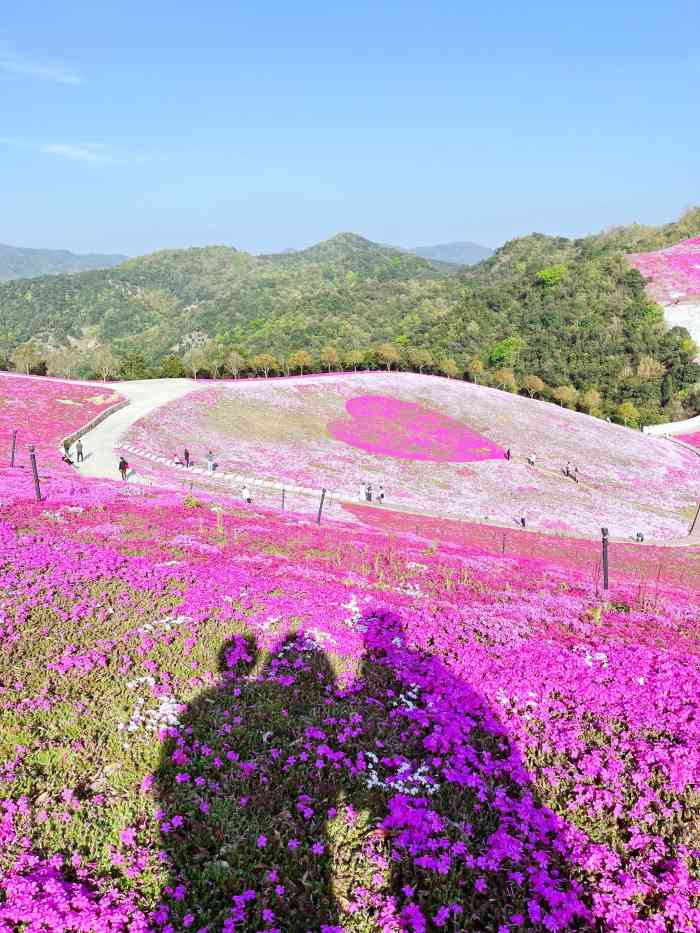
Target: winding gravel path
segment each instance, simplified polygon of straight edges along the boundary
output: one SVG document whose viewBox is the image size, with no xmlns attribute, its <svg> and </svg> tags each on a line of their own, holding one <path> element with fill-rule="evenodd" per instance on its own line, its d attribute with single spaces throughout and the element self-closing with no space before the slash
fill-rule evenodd
<svg viewBox="0 0 700 933">
<path fill-rule="evenodd" d="M 75 466 L 85 476 L 118 479 L 118 456 L 115 451 L 121 440 L 134 423 L 157 408 L 200 387 L 198 383 L 188 379 L 152 379 L 115 383 L 108 386 L 118 392 L 129 400 L 130 404 L 108 416 L 105 420 L 84 435 L 82 439 L 85 455 L 84 462 Z"/>
</svg>

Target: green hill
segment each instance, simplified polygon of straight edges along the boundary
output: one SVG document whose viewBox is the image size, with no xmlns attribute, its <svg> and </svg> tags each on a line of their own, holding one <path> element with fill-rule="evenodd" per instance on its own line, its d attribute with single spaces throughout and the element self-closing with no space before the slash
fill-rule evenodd
<svg viewBox="0 0 700 933">
<path fill-rule="evenodd" d="M 309 347 L 314 350 L 331 341 L 363 345 L 394 336 L 398 320 L 425 307 L 447 313 L 457 292 L 453 269 L 394 249 L 375 244 L 352 234 L 341 234 L 304 251 L 257 257 L 225 246 L 165 251 L 127 261 L 116 268 L 72 276 L 57 276 L 0 284 L 0 331 L 9 332 L 13 344 L 35 337 L 58 342 L 90 335 L 113 346 L 120 353 L 139 351 L 152 361 L 187 344 L 194 335 L 224 335 L 232 343 L 250 352 L 268 350 L 279 353 Z"/>
<path fill-rule="evenodd" d="M 645 293 L 643 277 L 626 261 L 627 252 L 656 249 L 700 233 L 700 209 L 694 209 L 675 223 L 656 228 L 634 225 L 575 240 L 535 233 L 506 243 L 490 258 L 472 267 L 454 267 L 344 233 L 304 250 L 258 257 L 224 246 L 158 252 L 98 271 L 0 283 L 0 352 L 35 337 L 46 346 L 82 341 L 107 343 L 120 357 L 140 354 L 141 365 L 124 371 L 131 375 L 210 337 L 248 356 L 264 352 L 283 360 L 293 351 L 306 350 L 315 356 L 330 343 L 339 351 L 366 350 L 388 340 L 396 345 L 408 366 L 410 348 L 428 349 L 434 358 L 428 369 L 449 358 L 453 370 L 496 385 L 543 394 L 563 386 L 575 391 L 559 401 L 616 416 L 620 402 L 635 404 L 643 421 L 660 420 L 700 408 L 700 369 L 692 360 L 697 351 L 684 328 L 667 329 L 662 311 Z M 550 390 L 527 389 L 526 376 L 542 378 Z"/>
<path fill-rule="evenodd" d="M 66 250 L 33 249 L 17 247 L 0 244 L 0 281 L 22 278 L 28 278 L 50 274 L 71 273 L 110 267 L 122 262 L 128 257 L 120 255 L 107 255 L 95 254 L 79 255 Z"/>
</svg>

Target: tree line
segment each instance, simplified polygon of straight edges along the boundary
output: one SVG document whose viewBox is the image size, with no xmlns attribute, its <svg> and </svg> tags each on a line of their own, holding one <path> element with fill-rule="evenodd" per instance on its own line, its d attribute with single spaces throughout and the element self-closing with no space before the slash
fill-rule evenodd
<svg viewBox="0 0 700 933">
<path fill-rule="evenodd" d="M 680 391 L 675 390 L 672 376 L 664 365 L 650 355 L 642 355 L 634 368 L 628 365 L 622 375 L 626 388 L 626 397 L 619 401 L 610 400 L 594 383 L 580 389 L 569 382 L 553 385 L 534 372 L 526 371 L 519 363 L 526 343 L 521 337 L 510 337 L 496 343 L 486 357 L 475 355 L 466 360 L 437 355 L 425 348 L 402 346 L 387 342 L 362 349 L 343 350 L 333 345 L 325 346 L 318 354 L 302 348 L 286 355 L 267 353 L 248 355 L 220 340 L 205 340 L 181 354 L 171 353 L 155 365 L 150 365 L 141 353 L 130 353 L 120 357 L 106 345 L 97 344 L 88 348 L 75 346 L 47 348 L 33 338 L 6 354 L 4 362 L 18 372 L 69 378 L 134 380 L 138 379 L 190 377 L 196 379 L 290 376 L 326 372 L 372 370 L 405 371 L 464 380 L 537 399 L 550 401 L 567 408 L 634 427 L 690 417 L 700 411 L 700 382 Z M 685 341 L 684 348 L 690 365 L 697 348 Z M 649 399 L 658 397 L 660 402 L 649 404 Z"/>
</svg>

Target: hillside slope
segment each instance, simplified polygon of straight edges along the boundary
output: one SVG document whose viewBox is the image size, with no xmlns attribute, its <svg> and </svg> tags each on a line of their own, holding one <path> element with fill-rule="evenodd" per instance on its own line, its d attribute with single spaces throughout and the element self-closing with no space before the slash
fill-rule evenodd
<svg viewBox="0 0 700 933">
<path fill-rule="evenodd" d="M 122 255 L 76 254 L 66 250 L 59 250 L 24 248 L 0 244 L 0 281 L 56 274 L 73 273 L 111 267 L 125 261 L 128 257 Z"/>
</svg>

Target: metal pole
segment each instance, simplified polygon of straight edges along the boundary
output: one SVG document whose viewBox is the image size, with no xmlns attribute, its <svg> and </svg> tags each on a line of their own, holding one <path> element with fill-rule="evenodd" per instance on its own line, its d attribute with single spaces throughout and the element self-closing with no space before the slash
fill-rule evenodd
<svg viewBox="0 0 700 933">
<path fill-rule="evenodd" d="M 282 504 L 281 506 L 282 510 L 285 510 L 285 490 L 283 487 L 282 492 Z"/>
<path fill-rule="evenodd" d="M 12 440 L 11 451 L 10 466 L 14 467 L 15 463 L 16 443 L 17 435 L 17 431 L 15 428 L 12 433 Z"/>
<path fill-rule="evenodd" d="M 34 445 L 29 445 L 29 451 L 35 489 L 36 500 L 41 502 L 42 498 L 40 487 L 37 466 L 35 449 Z"/>
<path fill-rule="evenodd" d="M 322 488 L 320 503 L 317 516 L 317 524 L 320 525 L 321 523 L 321 517 L 325 498 L 326 492 L 326 487 Z"/>
<path fill-rule="evenodd" d="M 601 528 L 602 540 L 602 548 L 603 570 L 603 586 L 604 590 L 607 590 L 609 586 L 609 573 L 608 550 L 609 539 L 608 538 L 609 533 L 607 528 Z"/>
</svg>

